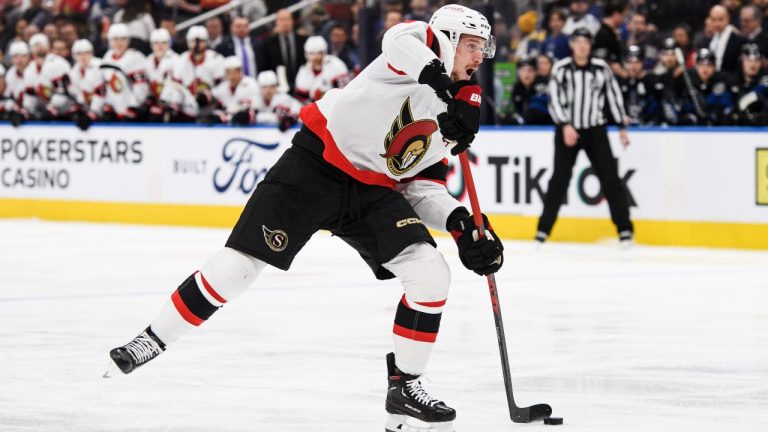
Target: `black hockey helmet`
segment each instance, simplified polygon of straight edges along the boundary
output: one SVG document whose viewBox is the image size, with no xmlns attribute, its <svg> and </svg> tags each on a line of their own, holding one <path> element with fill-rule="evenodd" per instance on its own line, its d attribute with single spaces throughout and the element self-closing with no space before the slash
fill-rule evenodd
<svg viewBox="0 0 768 432">
<path fill-rule="evenodd" d="M 758 45 L 754 43 L 747 43 L 742 46 L 741 50 L 741 54 L 742 58 L 746 58 L 759 59 L 763 57 Z"/>
<path fill-rule="evenodd" d="M 662 43 L 662 48 L 661 46 L 662 51 L 674 51 L 677 47 L 678 49 L 678 45 L 674 38 L 669 37 L 669 38 L 664 39 Z"/>
<path fill-rule="evenodd" d="M 702 48 L 697 51 L 696 58 L 696 64 L 707 64 L 716 65 L 716 58 L 715 54 L 711 50 L 706 48 Z"/>
<path fill-rule="evenodd" d="M 636 45 L 630 45 L 625 56 L 625 61 L 629 62 L 632 61 L 643 61 L 643 55 L 642 51 L 640 47 Z"/>
<path fill-rule="evenodd" d="M 581 27 L 576 29 L 572 32 L 570 36 L 570 40 L 580 37 L 586 38 L 591 44 L 592 42 L 592 36 L 591 32 L 587 29 L 583 27 Z"/>
</svg>

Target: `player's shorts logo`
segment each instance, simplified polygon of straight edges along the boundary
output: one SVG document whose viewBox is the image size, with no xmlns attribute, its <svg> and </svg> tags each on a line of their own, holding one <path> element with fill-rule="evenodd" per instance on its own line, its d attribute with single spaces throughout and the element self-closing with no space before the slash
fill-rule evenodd
<svg viewBox="0 0 768 432">
<path fill-rule="evenodd" d="M 385 138 L 384 144 L 386 152 L 379 155 L 386 159 L 389 171 L 396 176 L 401 176 L 417 165 L 426 154 L 431 142 L 431 135 L 438 129 L 437 122 L 433 120 L 414 120 L 409 99 L 408 97 L 401 107 L 399 116 L 395 119 L 389 132 Z"/>
<path fill-rule="evenodd" d="M 281 252 L 287 248 L 288 242 L 288 236 L 284 231 L 280 230 L 272 230 L 268 229 L 265 225 L 262 225 L 265 240 L 267 244 L 273 251 L 277 252 Z"/>
</svg>

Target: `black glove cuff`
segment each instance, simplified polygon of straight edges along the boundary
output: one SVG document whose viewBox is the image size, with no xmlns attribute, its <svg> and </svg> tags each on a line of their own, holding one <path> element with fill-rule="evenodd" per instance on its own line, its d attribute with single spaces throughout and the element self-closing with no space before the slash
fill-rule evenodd
<svg viewBox="0 0 768 432">
<path fill-rule="evenodd" d="M 455 226 L 457 221 L 464 219 L 469 217 L 470 215 L 469 211 L 464 207 L 458 207 L 451 212 L 447 219 L 446 226 L 446 230 L 451 231 Z"/>
</svg>

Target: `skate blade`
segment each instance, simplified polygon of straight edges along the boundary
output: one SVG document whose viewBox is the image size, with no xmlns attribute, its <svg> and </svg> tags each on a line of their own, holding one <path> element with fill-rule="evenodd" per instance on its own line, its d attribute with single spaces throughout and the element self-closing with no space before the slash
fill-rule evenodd
<svg viewBox="0 0 768 432">
<path fill-rule="evenodd" d="M 427 431 L 438 432 L 455 432 L 452 421 L 444 422 L 428 423 L 405 415 L 395 414 L 388 414 L 387 421 L 385 427 L 385 432 L 423 432 Z"/>
<path fill-rule="evenodd" d="M 104 378 L 112 378 L 116 376 L 118 376 L 122 374 L 122 372 L 112 360 L 110 360 L 109 364 L 107 368 L 107 369 L 102 376 Z"/>
</svg>

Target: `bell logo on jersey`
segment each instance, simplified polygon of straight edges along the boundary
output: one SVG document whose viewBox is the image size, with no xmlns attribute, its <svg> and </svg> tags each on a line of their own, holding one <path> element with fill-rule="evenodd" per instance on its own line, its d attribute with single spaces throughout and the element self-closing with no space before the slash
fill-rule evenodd
<svg viewBox="0 0 768 432">
<path fill-rule="evenodd" d="M 386 159 L 389 171 L 396 176 L 401 176 L 417 165 L 426 154 L 431 142 L 431 136 L 438 128 L 436 121 L 426 119 L 414 121 L 409 98 L 407 98 L 401 108 L 399 116 L 393 121 L 390 131 L 385 138 L 384 144 L 386 152 L 380 156 Z"/>
<path fill-rule="evenodd" d="M 265 240 L 267 244 L 273 251 L 277 252 L 281 252 L 287 248 L 288 242 L 288 236 L 284 231 L 280 230 L 272 230 L 268 229 L 265 225 L 262 225 Z"/>
</svg>

